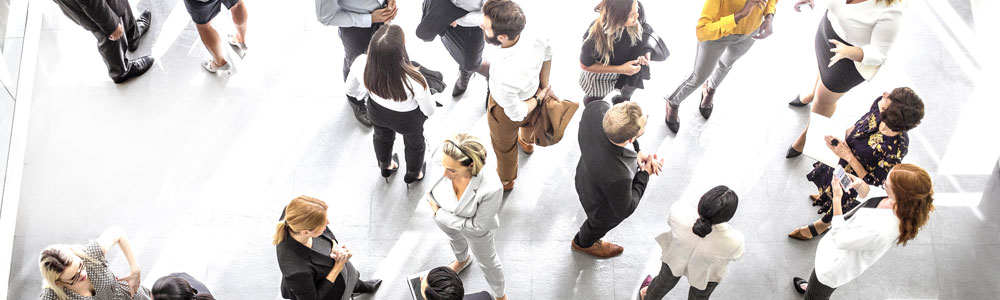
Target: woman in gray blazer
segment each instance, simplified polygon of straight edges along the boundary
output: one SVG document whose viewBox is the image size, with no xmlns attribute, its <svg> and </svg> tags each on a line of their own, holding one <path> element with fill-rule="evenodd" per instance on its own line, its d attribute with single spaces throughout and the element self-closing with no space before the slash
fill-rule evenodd
<svg viewBox="0 0 1000 300">
<path fill-rule="evenodd" d="M 486 158 L 486 150 L 479 139 L 464 133 L 460 133 L 445 141 L 442 150 L 442 164 L 445 170 L 442 178 L 438 180 L 426 197 L 433 213 L 435 222 L 449 237 L 456 259 L 449 267 L 459 273 L 471 264 L 470 246 L 497 300 L 508 300 L 505 292 L 503 270 L 494 243 L 494 235 L 499 225 L 498 213 L 500 209 L 502 198 L 502 186 L 497 174 L 490 172 L 482 173 Z"/>
</svg>

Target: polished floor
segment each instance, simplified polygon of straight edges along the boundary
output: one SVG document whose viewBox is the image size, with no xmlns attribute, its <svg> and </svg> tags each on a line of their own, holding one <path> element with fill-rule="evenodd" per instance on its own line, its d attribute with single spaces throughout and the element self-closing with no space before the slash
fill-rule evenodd
<svg viewBox="0 0 1000 300">
<path fill-rule="evenodd" d="M 278 271 L 271 236 L 283 205 L 296 195 L 311 195 L 329 202 L 331 227 L 341 241 L 352 246 L 363 277 L 385 279 L 382 289 L 370 299 L 408 299 L 403 278 L 412 273 L 449 263 L 453 259 L 445 236 L 434 224 L 422 197 L 433 180 L 407 187 L 397 174 L 386 184 L 378 174 L 372 148 L 372 131 L 356 123 L 343 97 L 340 71 L 343 52 L 335 29 L 316 23 L 313 1 L 246 1 L 250 14 L 247 55 L 230 75 L 208 75 L 198 64 L 208 57 L 181 0 L 134 1 L 135 10 L 153 10 L 153 26 L 136 53 L 158 59 L 151 72 L 126 84 L 114 85 L 107 77 L 91 36 L 70 21 L 49 1 L 33 1 L 45 14 L 37 67 L 8 299 L 34 299 L 41 289 L 36 255 L 48 244 L 86 242 L 111 224 L 124 227 L 136 250 L 147 288 L 161 275 L 185 271 L 205 281 L 218 299 L 280 299 Z M 694 27 L 701 1 L 646 1 L 650 21 L 670 46 L 671 58 L 653 65 L 653 79 L 634 98 L 650 116 L 642 148 L 666 158 L 664 174 L 653 178 L 637 212 L 606 237 L 626 247 L 623 256 L 602 261 L 570 251 L 570 240 L 585 217 L 572 184 L 579 153 L 574 119 L 563 142 L 522 156 L 517 188 L 505 196 L 497 242 L 511 299 L 633 299 L 642 278 L 658 270 L 659 249 L 652 237 L 664 230 L 671 203 L 696 199 L 711 186 L 725 184 L 738 191 L 742 205 L 731 223 L 748 237 L 745 257 L 730 265 L 730 274 L 713 294 L 715 299 L 797 299 L 790 277 L 809 275 L 817 243 L 790 240 L 785 233 L 818 217 L 805 196 L 814 190 L 804 177 L 813 162 L 808 158 L 784 159 L 785 150 L 805 124 L 808 111 L 784 104 L 813 82 L 815 71 L 812 41 L 821 10 L 794 13 L 789 2 L 781 2 L 773 36 L 757 43 L 735 67 L 717 93 L 715 113 L 707 122 L 698 115 L 696 94 L 682 104 L 680 133 L 672 135 L 663 124 L 663 98 L 690 72 L 695 50 Z M 1000 170 L 996 95 L 990 95 L 985 45 L 994 38 L 978 24 L 976 7 L 967 1 L 914 0 L 889 62 L 874 81 L 861 85 L 842 98 L 835 119 L 846 123 L 857 119 L 880 93 L 898 86 L 912 86 L 924 99 L 928 111 L 922 124 L 911 132 L 910 154 L 904 160 L 927 168 L 933 176 L 938 206 L 925 230 L 908 246 L 894 248 L 862 276 L 836 292 L 834 299 L 995 299 L 1000 292 Z M 546 30 L 554 44 L 552 86 L 562 98 L 580 99 L 577 81 L 580 37 L 594 15 L 590 1 L 524 1 L 530 30 Z M 483 105 L 485 82 L 477 76 L 465 97 L 434 96 L 445 105 L 427 121 L 428 152 L 451 134 L 468 131 L 489 141 Z M 410 57 L 454 79 L 456 66 L 439 42 L 425 43 L 412 35 L 420 14 L 420 1 L 401 1 L 397 23 L 406 28 Z M 489 289 L 481 271 L 474 267 L 462 274 L 469 292 Z M 214 20 L 221 33 L 233 32 L 227 11 Z M 115 250 L 110 258 L 116 271 L 128 271 L 123 257 Z M 686 299 L 685 280 L 666 299 Z M 427 176 L 437 176 L 443 169 L 431 162 Z"/>
</svg>

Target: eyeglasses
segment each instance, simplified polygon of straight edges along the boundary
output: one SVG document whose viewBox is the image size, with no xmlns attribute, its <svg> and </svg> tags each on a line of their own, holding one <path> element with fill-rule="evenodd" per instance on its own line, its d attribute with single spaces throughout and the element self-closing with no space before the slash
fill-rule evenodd
<svg viewBox="0 0 1000 300">
<path fill-rule="evenodd" d="M 79 267 L 77 272 L 70 280 L 70 282 L 66 282 L 61 280 L 56 281 L 61 282 L 70 285 L 74 285 L 80 282 L 83 277 L 83 273 L 86 269 L 84 264 L 82 262 L 79 262 Z"/>
</svg>

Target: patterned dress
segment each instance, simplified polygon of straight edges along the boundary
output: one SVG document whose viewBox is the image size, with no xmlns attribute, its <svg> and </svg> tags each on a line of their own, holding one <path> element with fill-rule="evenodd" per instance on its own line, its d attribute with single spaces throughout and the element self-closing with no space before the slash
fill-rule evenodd
<svg viewBox="0 0 1000 300">
<path fill-rule="evenodd" d="M 854 124 L 854 128 L 847 137 L 846 143 L 867 173 L 862 179 L 869 185 L 878 186 L 882 185 L 892 167 L 899 164 L 908 151 L 908 136 L 906 131 L 894 136 L 885 136 L 878 130 L 882 120 L 878 105 L 882 97 L 878 97 L 874 102 L 868 112 Z M 819 200 L 813 202 L 813 206 L 819 206 L 818 214 L 825 214 L 823 221 L 829 223 L 832 218 L 832 195 L 831 185 L 834 169 L 824 164 L 818 162 L 813 165 L 815 169 L 806 175 L 807 179 L 817 186 L 820 196 Z M 844 193 L 842 199 L 842 207 L 845 212 L 859 204 L 856 199 L 858 195 L 857 191 L 852 190 L 848 193 Z M 857 172 L 842 158 L 839 163 L 848 173 L 857 176 Z"/>
<path fill-rule="evenodd" d="M 115 276 L 111 271 L 104 252 L 96 241 L 92 241 L 81 247 L 74 247 L 91 258 L 91 259 L 82 258 L 87 274 L 94 287 L 94 292 L 93 296 L 89 297 L 82 296 L 69 289 L 63 289 L 70 300 L 151 300 L 150 291 L 144 287 L 140 287 L 134 297 L 129 297 L 129 291 L 128 284 L 123 281 L 117 281 Z M 45 288 L 40 295 L 40 300 L 60 300 L 55 293 L 50 288 Z"/>
</svg>

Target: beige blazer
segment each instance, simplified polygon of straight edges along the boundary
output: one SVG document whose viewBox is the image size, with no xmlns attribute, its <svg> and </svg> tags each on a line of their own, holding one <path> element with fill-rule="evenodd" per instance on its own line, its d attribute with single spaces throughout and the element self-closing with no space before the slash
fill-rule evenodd
<svg viewBox="0 0 1000 300">
<path fill-rule="evenodd" d="M 661 261 L 669 266 L 674 276 L 686 276 L 691 286 L 701 290 L 705 289 L 708 282 L 720 282 L 727 274 L 729 262 L 740 259 L 744 252 L 744 236 L 740 231 L 731 228 L 728 223 L 715 224 L 712 228 L 712 232 L 703 238 L 693 234 L 692 227 L 698 217 L 696 204 L 689 201 L 680 201 L 671 206 L 669 221 L 669 229 L 655 238 L 662 249 Z"/>
</svg>

